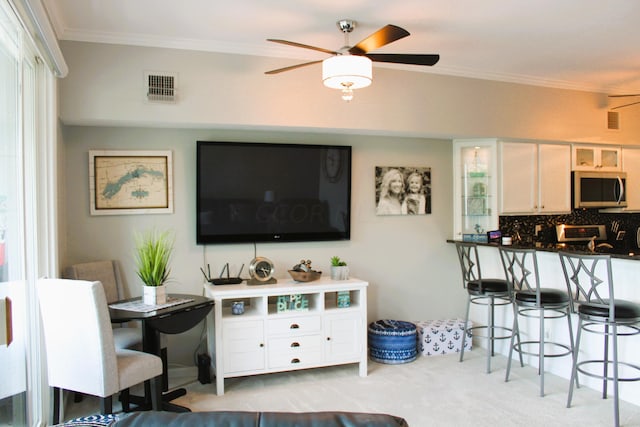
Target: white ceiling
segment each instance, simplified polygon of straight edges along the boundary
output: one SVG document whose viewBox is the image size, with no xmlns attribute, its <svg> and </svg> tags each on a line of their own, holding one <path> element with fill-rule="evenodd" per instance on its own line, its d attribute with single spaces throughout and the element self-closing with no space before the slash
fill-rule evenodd
<svg viewBox="0 0 640 427">
<path fill-rule="evenodd" d="M 350 37 L 350 46 L 387 24 L 395 24 L 408 30 L 412 35 L 375 51 L 379 53 L 439 53 L 441 61 L 433 67 L 402 66 L 417 71 L 608 93 L 640 93 L 640 1 L 634 0 L 232 0 L 43 0 L 59 39 L 132 45 L 164 47 L 287 58 L 281 66 L 326 58 L 324 53 L 267 42 L 265 38 L 278 38 L 334 50 L 344 46 L 343 36 L 334 23 L 339 19 L 348 18 L 358 20 L 358 26 Z M 287 72 L 292 78 L 296 70 Z"/>
</svg>

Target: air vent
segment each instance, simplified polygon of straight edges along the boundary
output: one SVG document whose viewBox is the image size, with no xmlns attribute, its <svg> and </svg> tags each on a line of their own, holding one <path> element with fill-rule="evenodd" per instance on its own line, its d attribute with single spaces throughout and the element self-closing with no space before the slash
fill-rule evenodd
<svg viewBox="0 0 640 427">
<path fill-rule="evenodd" d="M 607 114 L 607 129 L 610 130 L 620 130 L 620 127 L 619 112 L 612 111 L 608 111 Z"/>
<path fill-rule="evenodd" d="M 169 73 L 157 73 L 151 72 L 149 73 L 145 73 L 145 84 L 147 88 L 147 99 L 152 102 L 175 102 L 176 98 L 176 87 L 177 75 Z"/>
</svg>

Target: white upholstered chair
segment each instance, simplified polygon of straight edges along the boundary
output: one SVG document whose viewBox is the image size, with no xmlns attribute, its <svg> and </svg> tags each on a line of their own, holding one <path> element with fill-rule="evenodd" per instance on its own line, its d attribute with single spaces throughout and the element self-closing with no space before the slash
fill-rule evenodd
<svg viewBox="0 0 640 427">
<path fill-rule="evenodd" d="M 60 408 L 60 390 L 69 390 L 100 397 L 102 414 L 112 413 L 112 396 L 121 391 L 127 394 L 130 387 L 151 379 L 151 401 L 153 410 L 160 410 L 162 362 L 158 356 L 127 349 L 116 349 L 114 342 L 107 302 L 104 290 L 100 282 L 90 282 L 79 280 L 53 279 L 39 279 L 38 292 L 46 350 L 46 357 L 49 386 L 54 387 L 54 409 L 53 418 L 54 424 L 59 422 Z"/>
</svg>

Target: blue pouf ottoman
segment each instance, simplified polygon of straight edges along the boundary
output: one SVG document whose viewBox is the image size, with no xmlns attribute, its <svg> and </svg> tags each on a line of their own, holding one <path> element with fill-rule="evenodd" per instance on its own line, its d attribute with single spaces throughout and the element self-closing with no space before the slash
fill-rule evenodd
<svg viewBox="0 0 640 427">
<path fill-rule="evenodd" d="M 379 320 L 370 324 L 368 328 L 368 335 L 370 359 L 377 362 L 389 364 L 399 364 L 411 362 L 415 360 L 417 356 L 417 329 L 415 324 L 406 321 L 390 320 Z"/>
</svg>

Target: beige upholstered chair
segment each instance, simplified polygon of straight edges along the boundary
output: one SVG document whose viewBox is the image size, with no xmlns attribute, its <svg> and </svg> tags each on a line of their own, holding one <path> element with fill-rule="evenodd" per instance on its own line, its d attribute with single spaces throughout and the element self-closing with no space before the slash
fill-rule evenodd
<svg viewBox="0 0 640 427">
<path fill-rule="evenodd" d="M 66 268 L 63 273 L 64 278 L 76 280 L 97 281 L 102 283 L 108 304 L 125 298 L 121 277 L 116 262 L 111 260 L 106 260 L 76 264 Z M 142 349 L 142 334 L 140 328 L 130 327 L 126 325 L 114 325 L 114 340 L 116 348 L 137 349 Z"/>
<path fill-rule="evenodd" d="M 53 424 L 59 423 L 60 409 L 60 390 L 68 390 L 101 397 L 101 413 L 107 414 L 112 412 L 112 396 L 122 390 L 128 397 L 128 389 L 134 385 L 151 380 L 151 401 L 153 410 L 160 410 L 161 400 L 162 362 L 159 357 L 147 353 L 115 347 L 106 296 L 101 283 L 78 280 L 52 279 L 40 279 L 38 285 L 38 292 L 46 350 L 47 373 L 49 386 L 54 387 Z"/>
<path fill-rule="evenodd" d="M 63 273 L 64 278 L 76 280 L 95 281 L 99 281 L 103 285 L 108 304 L 127 298 L 126 297 L 123 284 L 117 262 L 113 260 L 101 260 L 71 265 L 66 268 Z M 130 327 L 126 324 L 121 324 L 117 325 L 113 325 L 113 329 L 114 340 L 116 348 L 142 350 L 142 332 L 140 328 Z M 166 337 L 161 334 L 161 356 L 164 368 L 163 373 L 163 391 L 168 390 L 168 362 Z M 80 401 L 81 397 L 76 395 L 75 401 Z"/>
</svg>

